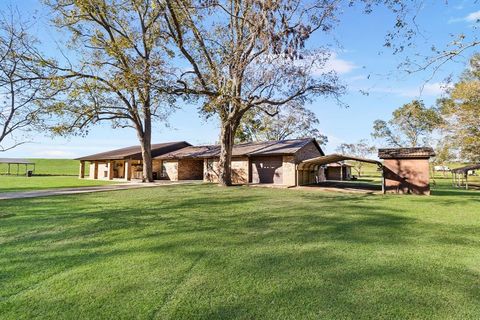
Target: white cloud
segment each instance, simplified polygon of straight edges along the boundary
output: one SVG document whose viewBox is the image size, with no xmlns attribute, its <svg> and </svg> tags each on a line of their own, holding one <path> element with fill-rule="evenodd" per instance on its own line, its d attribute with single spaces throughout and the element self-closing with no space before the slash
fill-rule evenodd
<svg viewBox="0 0 480 320">
<path fill-rule="evenodd" d="M 323 65 L 319 66 L 313 70 L 313 76 L 319 76 L 330 71 L 334 71 L 338 74 L 345 74 L 349 73 L 359 67 L 351 61 L 346 60 L 338 58 L 337 53 L 332 52 L 327 60 Z"/>
<path fill-rule="evenodd" d="M 345 74 L 350 72 L 359 67 L 352 62 L 347 60 L 346 60 L 338 58 L 337 54 L 336 53 L 332 53 L 329 59 L 326 63 L 325 65 L 325 69 L 329 71 L 332 70 L 339 74 Z"/>
<path fill-rule="evenodd" d="M 422 86 L 416 87 L 403 87 L 405 88 L 398 87 L 394 88 L 390 87 L 374 87 L 369 89 L 365 89 L 366 92 L 381 93 L 392 94 L 404 97 L 411 98 L 419 98 L 423 96 L 440 96 L 451 86 L 440 82 L 436 82 L 432 83 L 427 83 Z"/>
<path fill-rule="evenodd" d="M 470 22 L 477 22 L 475 21 L 480 20 L 480 11 L 475 11 L 477 12 L 473 12 L 468 15 L 464 18 L 465 21 Z"/>
<path fill-rule="evenodd" d="M 480 11 L 475 11 L 477 12 L 473 12 L 464 17 L 458 18 L 451 18 L 448 22 L 448 23 L 452 23 L 465 22 L 474 23 L 480 20 Z"/>
</svg>

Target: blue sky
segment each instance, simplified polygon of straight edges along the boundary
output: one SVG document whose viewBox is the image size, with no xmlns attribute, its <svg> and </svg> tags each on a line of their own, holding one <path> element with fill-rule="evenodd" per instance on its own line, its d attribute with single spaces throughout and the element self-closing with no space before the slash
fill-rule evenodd
<svg viewBox="0 0 480 320">
<path fill-rule="evenodd" d="M 346 108 L 329 99 L 318 99 L 308 106 L 312 110 L 318 115 L 321 131 L 330 138 L 325 152 L 334 152 L 337 145 L 343 142 L 355 142 L 363 138 L 369 139 L 373 121 L 377 119 L 388 119 L 394 109 L 416 98 L 423 99 L 427 105 L 432 105 L 442 93 L 442 81 L 449 75 L 458 76 L 465 67 L 471 52 L 444 66 L 430 79 L 432 74 L 431 70 L 421 73 L 409 74 L 396 68 L 405 56 L 394 56 L 390 49 L 383 48 L 385 34 L 391 27 L 393 22 L 391 13 L 382 9 L 365 16 L 355 9 L 345 8 L 340 23 L 327 40 L 335 39 L 341 45 L 333 54 L 329 65 L 338 72 L 342 82 L 347 85 L 347 92 L 341 99 L 350 107 Z M 109 149 L 138 144 L 134 130 L 112 128 L 107 124 L 94 128 L 87 137 L 53 138 L 47 133 L 35 133 L 32 137 L 33 142 L 4 153 L 1 157 L 58 158 L 72 158 Z M 466 0 L 449 1 L 447 6 L 443 1 L 433 0 L 427 2 L 418 15 L 417 20 L 422 36 L 416 39 L 416 51 L 426 55 L 432 44 L 442 47 L 450 41 L 450 34 L 464 33 L 470 36 L 474 31 L 473 26 L 474 20 L 480 18 L 480 5 Z M 170 117 L 168 128 L 161 124 L 154 127 L 153 142 L 185 140 L 193 144 L 207 144 L 217 142 L 218 132 L 218 124 L 213 120 L 205 121 L 198 115 L 196 106 L 184 105 Z M 65 42 L 63 36 L 47 26 L 48 14 L 36 0 L 25 0 L 17 1 L 1 0 L 0 9 L 4 9 L 10 4 L 17 6 L 21 13 L 27 17 L 35 15 L 37 36 L 44 44 L 46 53 L 56 52 L 54 42 Z M 324 41 L 324 35 L 319 34 L 310 40 L 313 45 Z M 361 94 L 361 90 L 368 91 L 368 95 Z"/>
</svg>

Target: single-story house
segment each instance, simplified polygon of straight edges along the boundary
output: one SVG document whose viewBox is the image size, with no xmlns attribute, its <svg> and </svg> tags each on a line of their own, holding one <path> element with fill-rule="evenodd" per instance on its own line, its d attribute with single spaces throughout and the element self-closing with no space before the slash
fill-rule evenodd
<svg viewBox="0 0 480 320">
<path fill-rule="evenodd" d="M 85 168 L 87 161 L 89 164 L 89 179 L 104 179 L 108 180 L 117 179 L 123 179 L 127 180 L 136 179 L 141 179 L 143 167 L 142 155 L 140 146 L 130 146 L 132 147 L 123 148 L 86 156 L 75 160 L 80 160 L 80 167 L 79 178 L 85 178 Z M 152 158 L 176 150 L 191 146 L 190 144 L 184 141 L 174 142 L 155 144 L 151 145 Z M 154 161 L 154 179 L 159 177 L 161 173 L 161 168 L 156 166 Z"/>
<path fill-rule="evenodd" d="M 308 138 L 306 139 L 296 139 L 277 141 L 255 142 L 238 144 L 233 147 L 232 158 L 232 182 L 236 184 L 259 183 L 264 184 L 266 183 L 291 186 L 296 185 L 297 178 L 296 166 L 303 160 L 325 155 L 323 151 L 315 139 Z M 161 177 L 174 181 L 179 180 L 202 180 L 206 182 L 218 182 L 218 166 L 220 146 L 216 145 L 191 146 L 154 157 L 154 161 L 160 161 L 163 169 Z"/>
<path fill-rule="evenodd" d="M 232 170 L 232 179 L 234 184 L 267 183 L 292 186 L 297 184 L 297 164 L 307 159 L 324 156 L 324 152 L 315 139 L 311 138 L 276 141 L 254 142 L 238 144 L 233 147 Z M 154 179 L 175 181 L 182 180 L 202 180 L 206 182 L 218 182 L 218 165 L 220 149 L 220 145 L 193 146 L 184 141 L 152 145 L 152 156 Z M 142 174 L 142 160 L 140 147 L 135 146 L 92 155 L 80 158 L 80 179 L 85 177 L 85 163 L 89 162 L 90 168 L 88 178 L 93 179 L 140 179 Z"/>
</svg>

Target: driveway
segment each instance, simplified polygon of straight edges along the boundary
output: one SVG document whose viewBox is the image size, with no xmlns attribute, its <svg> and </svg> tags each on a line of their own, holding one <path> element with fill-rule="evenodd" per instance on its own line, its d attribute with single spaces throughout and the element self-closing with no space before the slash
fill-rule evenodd
<svg viewBox="0 0 480 320">
<path fill-rule="evenodd" d="M 77 194 L 101 192 L 122 190 L 143 188 L 147 188 L 171 185 L 196 183 L 200 183 L 203 181 L 157 181 L 159 182 L 147 183 L 128 183 L 100 186 L 86 187 L 66 188 L 50 189 L 16 192 L 0 193 L 0 200 L 20 199 L 52 196 Z"/>
</svg>

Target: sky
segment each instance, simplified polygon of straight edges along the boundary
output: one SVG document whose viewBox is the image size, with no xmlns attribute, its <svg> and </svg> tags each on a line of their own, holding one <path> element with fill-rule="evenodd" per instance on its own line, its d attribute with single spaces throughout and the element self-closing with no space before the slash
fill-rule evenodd
<svg viewBox="0 0 480 320">
<path fill-rule="evenodd" d="M 431 70 L 410 74 L 397 67 L 407 55 L 393 55 L 392 50 L 383 47 L 386 33 L 390 30 L 393 23 L 393 16 L 388 10 L 379 9 L 368 15 L 361 14 L 359 10 L 352 8 L 344 8 L 339 24 L 326 40 L 324 34 L 318 34 L 310 39 L 310 46 L 333 40 L 339 45 L 333 51 L 328 66 L 337 72 L 341 82 L 347 87 L 347 91 L 341 98 L 346 107 L 331 99 L 318 98 L 306 107 L 315 112 L 320 122 L 320 130 L 329 137 L 329 142 L 324 148 L 327 153 L 335 152 L 336 147 L 342 143 L 354 143 L 361 139 L 370 139 L 373 121 L 377 119 L 389 120 L 393 110 L 414 99 L 422 99 L 427 106 L 434 105 L 437 98 L 441 96 L 444 90 L 444 80 L 449 76 L 458 77 L 464 69 L 472 52 L 468 52 L 453 62 L 446 64 L 434 74 Z M 86 137 L 53 137 L 46 132 L 32 133 L 30 138 L 31 142 L 1 154 L 2 157 L 48 158 L 74 158 L 111 149 L 139 144 L 133 129 L 113 129 L 107 124 L 94 127 Z M 474 31 L 473 25 L 480 16 L 480 4 L 467 0 L 448 1 L 448 5 L 439 0 L 426 1 L 415 19 L 422 34 L 416 39 L 414 52 L 427 55 L 432 45 L 443 47 L 452 39 L 449 35 L 463 33 L 470 36 Z M 167 141 L 187 141 L 193 144 L 212 144 L 218 140 L 219 130 L 217 121 L 213 119 L 207 121 L 198 115 L 197 106 L 184 104 L 169 119 L 169 125 L 159 124 L 154 126 L 152 142 L 157 143 Z M 49 21 L 50 15 L 37 0 L 0 0 L 0 10 L 4 10 L 13 4 L 25 18 L 32 17 L 37 22 L 33 31 L 35 35 L 42 43 L 44 52 L 48 54 L 56 52 L 56 44 L 65 42 L 65 36 L 52 28 Z"/>
</svg>

